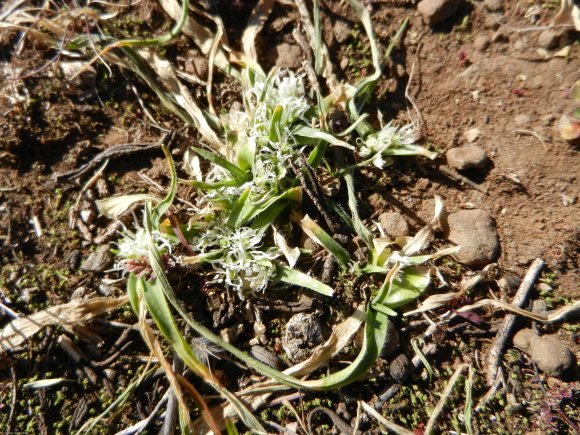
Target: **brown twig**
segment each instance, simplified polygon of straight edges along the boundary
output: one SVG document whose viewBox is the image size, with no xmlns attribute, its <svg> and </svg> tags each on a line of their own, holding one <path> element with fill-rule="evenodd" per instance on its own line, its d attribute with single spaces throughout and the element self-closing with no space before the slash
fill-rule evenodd
<svg viewBox="0 0 580 435">
<path fill-rule="evenodd" d="M 487 190 L 483 187 L 477 184 L 466 177 L 460 174 L 454 170 L 443 165 L 439 166 L 439 170 L 450 177 L 462 182 L 487 195 Z"/>
<path fill-rule="evenodd" d="M 123 157 L 137 153 L 151 150 L 160 149 L 161 145 L 164 144 L 169 147 L 175 135 L 174 131 L 170 131 L 159 141 L 155 143 L 132 143 L 119 145 L 105 150 L 98 154 L 90 161 L 80 167 L 68 172 L 54 175 L 54 179 L 57 181 L 65 179 L 69 180 L 73 180 L 85 174 L 93 169 L 101 163 L 109 159 Z"/>
<path fill-rule="evenodd" d="M 512 330 L 517 316 L 513 314 L 507 314 L 503 323 L 498 332 L 496 338 L 488 356 L 487 382 L 490 387 L 494 385 L 500 368 L 500 360 L 507 341 L 511 336 Z M 522 309 L 527 303 L 529 298 L 529 294 L 544 265 L 543 259 L 534 259 L 511 304 Z"/>
</svg>

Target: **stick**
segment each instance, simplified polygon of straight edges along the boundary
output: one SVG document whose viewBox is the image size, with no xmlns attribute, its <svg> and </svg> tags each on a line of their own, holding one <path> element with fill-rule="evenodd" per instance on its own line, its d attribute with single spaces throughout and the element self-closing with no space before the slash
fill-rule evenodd
<svg viewBox="0 0 580 435">
<path fill-rule="evenodd" d="M 462 182 L 487 195 L 487 190 L 483 187 L 474 182 L 466 177 L 460 174 L 454 170 L 443 165 L 439 166 L 439 170 L 450 177 Z"/>
<path fill-rule="evenodd" d="M 516 316 L 512 314 L 507 314 L 502 325 L 498 331 L 497 335 L 488 357 L 487 382 L 490 387 L 495 383 L 500 365 L 500 360 L 507 341 L 511 337 L 511 333 L 515 322 Z M 511 304 L 522 309 L 527 303 L 529 298 L 529 294 L 544 265 L 543 259 L 534 259 Z"/>
</svg>

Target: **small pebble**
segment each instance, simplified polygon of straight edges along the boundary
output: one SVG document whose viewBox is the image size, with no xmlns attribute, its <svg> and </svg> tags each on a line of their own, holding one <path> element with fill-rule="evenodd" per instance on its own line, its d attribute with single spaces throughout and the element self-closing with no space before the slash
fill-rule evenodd
<svg viewBox="0 0 580 435">
<path fill-rule="evenodd" d="M 332 29 L 333 34 L 337 42 L 342 44 L 351 36 L 351 32 L 349 27 L 347 23 L 343 21 L 337 20 L 334 25 Z"/>
<path fill-rule="evenodd" d="M 457 245 L 461 246 L 461 250 L 455 256 L 458 261 L 468 266 L 484 266 L 491 263 L 496 260 L 500 252 L 500 247 L 499 238 L 494 220 L 486 211 L 479 209 L 463 210 L 450 214 L 447 218 L 448 232 L 447 236 L 448 240 Z"/>
<path fill-rule="evenodd" d="M 285 68 L 296 69 L 301 66 L 302 58 L 302 53 L 300 49 L 297 45 L 293 45 L 286 43 L 281 43 L 275 48 L 276 52 L 276 66 L 281 68 Z"/>
<path fill-rule="evenodd" d="M 473 43 L 473 47 L 477 50 L 481 52 L 485 51 L 490 45 L 491 43 L 490 38 L 484 35 L 483 35 L 476 38 Z"/>
<path fill-rule="evenodd" d="M 503 10 L 503 7 L 502 0 L 485 0 L 483 4 L 486 9 L 491 12 L 498 12 Z"/>
<path fill-rule="evenodd" d="M 473 142 L 479 138 L 481 134 L 481 132 L 479 128 L 472 128 L 467 130 L 463 133 L 468 142 Z"/>
<path fill-rule="evenodd" d="M 417 6 L 417 10 L 421 15 L 423 19 L 428 25 L 433 26 L 438 24 L 450 17 L 453 16 L 462 2 L 462 0 L 421 0 Z"/>
<path fill-rule="evenodd" d="M 571 352 L 566 345 L 556 338 L 548 336 L 538 336 L 530 329 L 522 329 L 514 336 L 513 341 L 514 346 L 529 355 L 538 367 L 541 370 L 549 376 L 560 377 L 566 373 L 574 364 L 574 358 Z"/>
<path fill-rule="evenodd" d="M 396 212 L 384 212 L 379 215 L 378 221 L 381 227 L 385 232 L 388 236 L 394 238 L 400 236 L 408 236 L 410 233 L 409 225 L 401 214 Z"/>
<path fill-rule="evenodd" d="M 324 335 L 323 330 L 318 313 L 298 313 L 290 318 L 285 328 L 285 332 L 282 341 L 283 348 L 288 358 L 295 363 L 299 363 L 305 360 L 311 356 L 313 349 L 324 341 Z"/>
<path fill-rule="evenodd" d="M 489 160 L 484 150 L 475 145 L 465 145 L 453 148 L 452 148 L 446 152 L 446 158 L 449 166 L 458 170 L 463 170 L 473 168 L 477 168 L 481 169 L 487 167 Z"/>
<path fill-rule="evenodd" d="M 102 272 L 111 267 L 114 260 L 114 256 L 110 249 L 108 245 L 101 245 L 96 251 L 91 253 L 85 262 L 81 265 L 80 270 L 88 272 Z"/>
<path fill-rule="evenodd" d="M 549 285 L 545 283 L 538 283 L 536 287 L 538 291 L 543 292 L 549 292 L 553 291 L 552 287 Z"/>
<path fill-rule="evenodd" d="M 562 37 L 562 32 L 557 29 L 547 29 L 540 33 L 538 40 L 538 46 L 545 49 L 550 50 L 554 49 L 558 46 L 560 42 L 560 38 Z"/>
<path fill-rule="evenodd" d="M 391 376 L 395 381 L 400 382 L 405 380 L 409 369 L 410 363 L 409 358 L 403 353 L 399 354 L 391 363 L 389 367 L 389 372 Z"/>
</svg>

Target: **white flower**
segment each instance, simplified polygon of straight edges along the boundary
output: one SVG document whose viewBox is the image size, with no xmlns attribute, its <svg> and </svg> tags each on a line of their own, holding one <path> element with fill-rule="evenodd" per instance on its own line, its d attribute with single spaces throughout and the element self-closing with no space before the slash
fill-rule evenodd
<svg viewBox="0 0 580 435">
<path fill-rule="evenodd" d="M 193 244 L 202 254 L 214 254 L 207 257 L 205 261 L 211 264 L 216 273 L 216 281 L 223 282 L 237 290 L 244 297 L 251 293 L 264 290 L 276 272 L 275 267 L 271 261 L 281 254 L 275 249 L 261 250 L 264 234 L 249 227 L 242 227 L 238 229 L 231 228 L 224 223 L 216 222 L 212 227 L 208 228 L 200 234 Z"/>
<path fill-rule="evenodd" d="M 158 231 L 153 231 L 149 233 L 143 228 L 139 227 L 135 233 L 125 228 L 123 232 L 123 238 L 117 243 L 118 251 L 117 256 L 119 259 L 114 266 L 114 270 L 132 271 L 128 266 L 136 261 L 144 266 L 148 262 L 149 250 L 149 244 L 152 240 L 160 252 L 171 255 L 172 251 L 172 247 L 170 241 L 166 238 Z"/>
<path fill-rule="evenodd" d="M 410 124 L 400 128 L 394 125 L 390 122 L 382 127 L 380 131 L 369 135 L 364 141 L 359 150 L 360 156 L 366 158 L 371 157 L 373 164 L 379 168 L 383 168 L 386 162 L 383 156 L 397 154 L 396 149 L 402 147 L 413 144 L 415 140 L 413 125 Z"/>
</svg>

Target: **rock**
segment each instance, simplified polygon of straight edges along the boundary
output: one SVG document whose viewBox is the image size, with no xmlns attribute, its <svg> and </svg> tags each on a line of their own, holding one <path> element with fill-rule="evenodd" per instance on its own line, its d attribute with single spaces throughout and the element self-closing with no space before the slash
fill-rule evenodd
<svg viewBox="0 0 580 435">
<path fill-rule="evenodd" d="M 398 348 L 400 343 L 400 339 L 398 330 L 395 324 L 389 319 L 388 322 L 387 332 L 387 336 L 385 342 L 381 351 L 381 357 L 385 358 L 393 354 Z"/>
<path fill-rule="evenodd" d="M 548 312 L 547 304 L 545 300 L 541 299 L 534 299 L 532 303 L 532 307 L 531 311 L 538 314 L 542 315 L 546 315 Z"/>
<path fill-rule="evenodd" d="M 342 58 L 339 65 L 340 65 L 340 69 L 344 71 L 348 68 L 349 63 L 349 59 L 345 57 L 343 58 Z"/>
<path fill-rule="evenodd" d="M 495 43 L 509 42 L 509 37 L 502 29 L 498 29 L 492 36 L 491 40 L 494 44 Z"/>
<path fill-rule="evenodd" d="M 351 32 L 348 24 L 343 21 L 337 20 L 334 25 L 332 29 L 333 34 L 337 42 L 342 44 L 351 36 Z"/>
<path fill-rule="evenodd" d="M 496 30 L 500 27 L 498 20 L 495 16 L 490 14 L 485 16 L 484 24 L 486 28 L 490 28 L 490 29 L 495 31 Z"/>
<path fill-rule="evenodd" d="M 275 63 L 277 67 L 295 69 L 301 66 L 302 60 L 302 54 L 300 48 L 297 46 L 286 43 L 282 43 L 276 47 L 276 59 Z"/>
<path fill-rule="evenodd" d="M 509 274 L 504 276 L 498 280 L 498 284 L 501 290 L 510 295 L 512 295 L 516 293 L 521 283 L 521 278 L 517 275 L 513 274 Z"/>
<path fill-rule="evenodd" d="M 297 363 L 304 361 L 311 356 L 313 349 L 324 341 L 324 337 L 323 328 L 320 322 L 319 315 L 316 313 L 306 314 L 308 313 L 298 313 L 290 318 L 285 328 L 284 336 L 282 339 L 282 346 L 287 356 L 292 362 Z"/>
<path fill-rule="evenodd" d="M 568 347 L 564 345 L 561 341 L 555 338 L 546 336 L 538 336 L 530 329 L 522 329 L 514 336 L 513 341 L 514 346 L 529 355 L 532 360 L 543 372 L 551 376 L 560 377 L 574 365 L 574 358 Z"/>
<path fill-rule="evenodd" d="M 114 256 L 110 249 L 108 245 L 101 245 L 95 252 L 91 253 L 85 262 L 81 265 L 80 270 L 87 272 L 102 272 L 112 266 L 114 260 Z"/>
<path fill-rule="evenodd" d="M 496 260 L 500 252 L 500 246 L 499 239 L 494 220 L 486 211 L 479 209 L 463 210 L 450 214 L 447 219 L 447 237 L 449 241 L 461 246 L 461 250 L 456 256 L 456 260 L 468 266 L 484 266 L 491 263 Z"/>
<path fill-rule="evenodd" d="M 547 29 L 540 33 L 538 39 L 538 43 L 539 47 L 549 50 L 556 48 L 559 44 L 562 36 L 562 32 L 557 29 Z"/>
<path fill-rule="evenodd" d="M 525 127 L 529 126 L 531 122 L 531 118 L 529 115 L 525 114 L 520 114 L 514 117 L 514 123 L 519 127 Z"/>
<path fill-rule="evenodd" d="M 204 81 L 207 77 L 209 72 L 209 64 L 207 60 L 202 55 L 198 53 L 190 56 L 185 63 L 185 70 L 189 73 L 195 75 Z"/>
<path fill-rule="evenodd" d="M 389 372 L 391 376 L 395 381 L 400 382 L 404 381 L 407 376 L 410 364 L 408 357 L 403 353 L 395 358 L 391 363 L 389 367 Z"/>
<path fill-rule="evenodd" d="M 463 170 L 473 168 L 483 168 L 487 166 L 489 160 L 484 150 L 475 145 L 465 145 L 453 148 L 452 148 L 446 152 L 447 163 L 451 167 L 459 170 Z"/>
<path fill-rule="evenodd" d="M 473 47 L 478 51 L 482 52 L 486 50 L 490 45 L 491 43 L 490 38 L 484 35 L 483 35 L 476 38 L 473 43 Z"/>
<path fill-rule="evenodd" d="M 479 128 L 472 128 L 467 130 L 463 133 L 468 142 L 473 142 L 479 138 L 481 134 L 481 132 Z"/>
<path fill-rule="evenodd" d="M 446 19 L 454 15 L 462 1 L 463 0 L 423 0 L 418 3 L 417 9 L 426 23 L 431 26 L 437 25 Z"/>
<path fill-rule="evenodd" d="M 503 10 L 503 7 L 502 0 L 485 0 L 483 4 L 486 9 L 491 12 L 498 12 Z"/>
<path fill-rule="evenodd" d="M 402 215 L 396 212 L 385 212 L 380 214 L 378 220 L 381 227 L 385 232 L 388 236 L 394 238 L 400 236 L 406 236 L 410 234 L 409 226 Z"/>
</svg>

